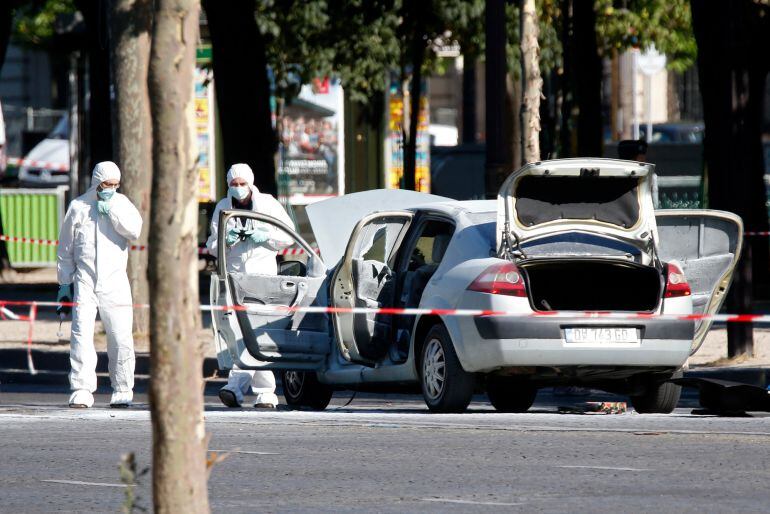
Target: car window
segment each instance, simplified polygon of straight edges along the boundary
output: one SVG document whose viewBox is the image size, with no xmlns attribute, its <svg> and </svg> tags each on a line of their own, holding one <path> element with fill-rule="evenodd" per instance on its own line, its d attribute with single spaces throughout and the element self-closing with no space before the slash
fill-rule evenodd
<svg viewBox="0 0 770 514">
<path fill-rule="evenodd" d="M 425 265 L 438 265 L 443 258 L 454 231 L 454 226 L 446 222 L 435 220 L 430 220 L 422 226 L 420 234 L 409 258 L 408 269 L 413 270 Z"/>
<path fill-rule="evenodd" d="M 361 258 L 386 263 L 402 229 L 404 229 L 404 218 L 379 218 L 364 226 L 358 235 L 354 249 L 353 258 Z"/>
</svg>

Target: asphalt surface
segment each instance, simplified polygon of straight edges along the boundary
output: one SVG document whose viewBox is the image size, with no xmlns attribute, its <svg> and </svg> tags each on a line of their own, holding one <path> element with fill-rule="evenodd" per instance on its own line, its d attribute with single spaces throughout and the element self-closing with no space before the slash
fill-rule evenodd
<svg viewBox="0 0 770 514">
<path fill-rule="evenodd" d="M 466 415 L 430 415 L 419 397 L 359 395 L 346 407 L 350 393 L 340 393 L 325 412 L 230 410 L 220 406 L 215 396 L 206 396 L 207 429 L 211 436 L 209 449 L 228 456 L 212 468 L 209 484 L 212 511 L 255 512 L 361 512 L 485 512 L 489 511 L 534 512 L 768 512 L 770 502 L 770 417 L 757 413 L 747 417 L 723 418 L 691 414 L 699 406 L 692 394 L 685 397 L 673 415 L 641 415 L 631 412 L 619 415 L 559 414 L 556 407 L 592 400 L 623 400 L 609 395 L 555 396 L 543 391 L 528 414 L 496 414 L 480 396 Z M 128 410 L 106 409 L 107 395 L 98 395 L 95 409 L 74 410 L 63 407 L 67 395 L 42 388 L 5 388 L 0 395 L 0 512 L 117 512 L 126 492 L 119 478 L 118 463 L 123 452 L 135 452 L 140 469 L 150 465 L 151 431 L 145 396 L 140 395 L 135 406 Z M 151 507 L 150 477 L 140 477 L 137 492 L 140 506 Z"/>
</svg>

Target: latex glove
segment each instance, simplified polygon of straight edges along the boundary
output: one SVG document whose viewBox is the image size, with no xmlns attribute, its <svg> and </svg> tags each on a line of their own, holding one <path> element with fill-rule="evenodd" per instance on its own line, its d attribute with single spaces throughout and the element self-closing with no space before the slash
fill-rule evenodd
<svg viewBox="0 0 770 514">
<path fill-rule="evenodd" d="M 267 241 L 268 237 L 268 233 L 269 229 L 265 227 L 260 226 L 255 229 L 250 233 L 249 238 L 253 244 L 259 244 Z"/>
<path fill-rule="evenodd" d="M 100 214 L 104 215 L 108 215 L 110 211 L 111 205 L 110 201 L 103 200 L 99 200 L 97 203 L 97 209 L 99 213 Z"/>
<path fill-rule="evenodd" d="M 232 228 L 228 230 L 226 237 L 226 243 L 228 246 L 232 246 L 236 244 L 240 238 L 240 230 L 236 228 Z"/>
<path fill-rule="evenodd" d="M 72 292 L 72 284 L 64 284 L 59 286 L 57 297 L 57 302 L 71 303 L 73 295 Z M 57 313 L 67 315 L 71 312 L 71 306 L 57 306 Z"/>
</svg>

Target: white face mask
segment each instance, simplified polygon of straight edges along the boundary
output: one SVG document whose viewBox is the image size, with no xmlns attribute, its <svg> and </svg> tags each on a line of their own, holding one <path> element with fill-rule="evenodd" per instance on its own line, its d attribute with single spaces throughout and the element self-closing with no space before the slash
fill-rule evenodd
<svg viewBox="0 0 770 514">
<path fill-rule="evenodd" d="M 250 188 L 247 186 L 230 186 L 229 190 L 231 194 L 235 199 L 240 200 L 244 200 L 248 196 L 250 192 Z"/>
</svg>

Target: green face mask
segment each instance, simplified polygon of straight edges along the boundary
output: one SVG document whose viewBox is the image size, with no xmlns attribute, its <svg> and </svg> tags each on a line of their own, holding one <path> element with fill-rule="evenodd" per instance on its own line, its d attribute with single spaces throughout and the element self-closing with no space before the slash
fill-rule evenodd
<svg viewBox="0 0 770 514">
<path fill-rule="evenodd" d="M 103 189 L 99 191 L 97 191 L 97 195 L 101 200 L 105 201 L 109 201 L 113 196 L 116 191 L 117 188 L 110 188 L 108 189 Z"/>
</svg>

